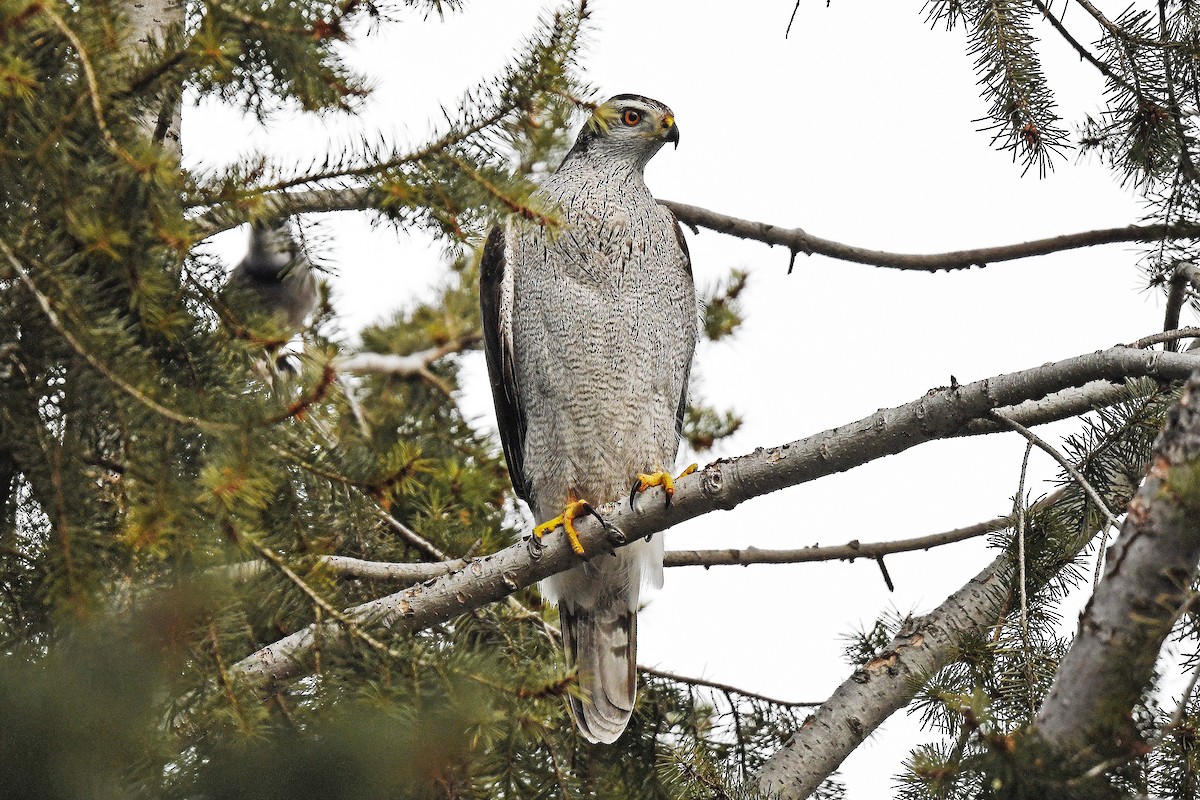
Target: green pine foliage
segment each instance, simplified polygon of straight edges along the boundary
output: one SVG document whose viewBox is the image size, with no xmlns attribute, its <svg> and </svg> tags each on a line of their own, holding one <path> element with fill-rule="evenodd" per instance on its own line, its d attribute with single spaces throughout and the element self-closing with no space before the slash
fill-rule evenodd
<svg viewBox="0 0 1200 800">
<path fill-rule="evenodd" d="M 253 651 L 313 622 L 341 623 L 340 610 L 404 587 L 338 575 L 321 558 L 332 555 L 405 563 L 489 553 L 509 545 L 519 529 L 498 444 L 473 428 L 457 406 L 458 353 L 479 344 L 478 257 L 471 246 L 496 221 L 513 214 L 554 224 L 553 213 L 529 198 L 538 178 L 563 153 L 565 120 L 588 94 L 573 63 L 588 21 L 585 5 L 549 13 L 503 71 L 460 99 L 431 141 L 409 152 L 375 142 L 299 167 L 264 154 L 200 173 L 183 172 L 166 131 L 182 89 L 238 105 L 263 119 L 286 107 L 324 115 L 354 113 L 370 82 L 346 66 L 338 48 L 391 19 L 457 12 L 457 3 L 194 1 L 162 39 L 132 58 L 123 3 L 2 1 L 0 9 L 0 630 L 0 795 L 33 798 L 243 797 L 486 798 L 695 796 L 695 781 L 669 779 L 660 767 L 686 750 L 745 777 L 798 722 L 790 706 L 741 701 L 720 712 L 680 681 L 647 678 L 630 732 L 613 748 L 590 747 L 576 735 L 564 698 L 578 687 L 562 664 L 552 615 L 533 588 L 420 633 L 397 637 L 368 625 L 341 625 L 346 636 L 318 641 L 305 661 L 309 674 L 264 696 L 234 677 L 233 665 Z M 346 190 L 352 205 L 401 228 L 422 227 L 444 239 L 449 254 L 445 281 L 432 298 L 362 332 L 362 350 L 405 354 L 442 347 L 447 355 L 416 376 L 340 376 L 333 365 L 346 350 L 325 297 L 289 375 L 280 375 L 267 356 L 288 334 L 222 291 L 226 268 L 192 249 L 215 230 L 304 208 L 305 197 Z"/>
</svg>

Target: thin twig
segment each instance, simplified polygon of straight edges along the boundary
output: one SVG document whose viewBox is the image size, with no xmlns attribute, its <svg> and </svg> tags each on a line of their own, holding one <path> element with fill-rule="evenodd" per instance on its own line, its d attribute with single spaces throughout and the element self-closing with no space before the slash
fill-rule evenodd
<svg viewBox="0 0 1200 800">
<path fill-rule="evenodd" d="M 361 628 L 355 620 L 332 605 L 313 589 L 270 548 L 250 537 L 242 538 L 273 567 L 282 574 L 294 585 L 319 609 L 345 628 L 352 637 L 359 639 L 378 652 L 396 658 L 400 657 L 398 653 Z"/>
<path fill-rule="evenodd" d="M 435 561 L 445 562 L 451 560 L 450 556 L 388 513 L 383 508 L 376 506 L 375 510 L 378 516 L 396 531 L 410 545 Z"/>
<path fill-rule="evenodd" d="M 1098 492 L 1091 484 L 1070 462 L 1063 454 L 1032 431 L 998 411 L 993 409 L 991 416 L 999 420 L 1037 446 L 1056 460 L 1104 515 L 1110 526 L 1120 527 L 1119 521 Z"/>
<path fill-rule="evenodd" d="M 1168 48 L 1181 47 L 1184 43 L 1160 41 L 1132 35 L 1123 28 L 1110 20 L 1089 0 L 1075 0 L 1082 7 L 1103 27 L 1115 38 L 1130 44 L 1156 48 Z"/>
<path fill-rule="evenodd" d="M 1028 695 L 1029 709 L 1031 717 L 1036 711 L 1036 704 L 1034 696 L 1032 667 L 1028 629 L 1028 608 L 1026 566 L 1026 519 L 1025 508 L 1027 500 L 1025 487 L 1028 463 L 1033 444 L 1030 439 L 1026 445 L 1020 472 L 1018 490 L 1014 500 L 1014 513 L 1016 517 L 1016 527 L 1018 558 L 1018 573 L 1020 597 L 1020 624 L 1027 686 L 1029 690 Z"/>
<path fill-rule="evenodd" d="M 644 674 L 664 679 L 712 689 L 723 692 L 730 693 L 780 706 L 792 708 L 799 707 L 815 707 L 820 706 L 821 702 L 797 701 L 787 701 L 752 692 L 733 686 L 708 680 L 680 675 L 656 668 L 639 666 L 638 671 Z"/>
<path fill-rule="evenodd" d="M 796 549 L 762 549 L 751 547 L 742 549 L 670 550 L 665 553 L 664 566 L 670 567 L 689 566 L 700 566 L 704 567 L 759 564 L 788 564 L 837 560 L 852 561 L 859 558 L 876 559 L 889 554 L 922 550 L 962 541 L 1003 529 L 1012 523 L 1012 516 L 1005 516 L 940 533 L 900 540 L 871 543 L 862 543 L 857 540 L 838 546 L 813 546 Z"/>
<path fill-rule="evenodd" d="M 1061 36 L 1065 40 L 1073 47 L 1082 59 L 1087 61 L 1101 73 L 1115 84 L 1132 91 L 1132 87 L 1106 64 L 1095 56 L 1068 31 L 1062 21 L 1054 15 L 1051 9 L 1041 0 L 1033 0 L 1033 3 Z"/>
</svg>

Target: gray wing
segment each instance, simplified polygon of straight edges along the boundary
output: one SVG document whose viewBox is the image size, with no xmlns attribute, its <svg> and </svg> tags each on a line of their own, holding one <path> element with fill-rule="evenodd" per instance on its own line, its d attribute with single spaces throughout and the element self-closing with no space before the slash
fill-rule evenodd
<svg viewBox="0 0 1200 800">
<path fill-rule="evenodd" d="M 672 211 L 665 206 L 661 206 L 667 213 L 672 221 L 676 238 L 682 255 L 683 265 L 689 277 L 694 281 L 689 249 L 680 224 Z M 681 394 L 676 412 L 676 433 L 677 439 L 682 438 L 682 432 L 686 414 L 687 398 L 690 379 L 690 356 L 689 365 L 685 373 Z"/>
<path fill-rule="evenodd" d="M 518 496 L 528 501 L 530 492 L 524 472 L 523 457 L 527 425 L 525 415 L 521 407 L 516 377 L 512 335 L 513 277 L 506 261 L 503 227 L 497 226 L 490 232 L 484 247 L 481 263 L 480 292 L 481 319 L 485 353 L 501 439 L 511 480 Z"/>
</svg>

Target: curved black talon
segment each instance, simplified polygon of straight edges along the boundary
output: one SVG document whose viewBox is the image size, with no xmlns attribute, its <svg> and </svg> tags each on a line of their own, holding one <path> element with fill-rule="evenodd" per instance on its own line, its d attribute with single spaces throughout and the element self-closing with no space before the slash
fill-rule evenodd
<svg viewBox="0 0 1200 800">
<path fill-rule="evenodd" d="M 632 510 L 636 510 L 635 501 L 639 493 L 643 488 L 642 481 L 640 478 L 636 478 L 632 487 L 629 498 L 629 505 Z"/>
<path fill-rule="evenodd" d="M 591 504 L 584 502 L 583 505 L 584 510 L 590 515 L 594 517 L 601 525 L 601 526 L 606 528 L 610 526 L 604 519 L 594 508 Z"/>
<path fill-rule="evenodd" d="M 532 560 L 538 560 L 542 557 L 545 546 L 543 542 L 536 536 L 530 535 L 526 544 L 528 554 Z"/>
</svg>

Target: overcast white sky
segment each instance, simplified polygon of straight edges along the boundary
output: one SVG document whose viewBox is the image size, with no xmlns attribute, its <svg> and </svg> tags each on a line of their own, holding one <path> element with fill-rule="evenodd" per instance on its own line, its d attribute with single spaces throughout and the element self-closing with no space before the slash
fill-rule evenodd
<svg viewBox="0 0 1200 800">
<path fill-rule="evenodd" d="M 789 38 L 783 38 L 792 0 L 748 0 L 714 10 L 687 0 L 597 0 L 583 68 L 601 96 L 636 91 L 672 106 L 683 134 L 679 150 L 662 150 L 646 172 L 655 195 L 868 247 L 928 253 L 1137 222 L 1141 205 L 1098 164 L 1063 160 L 1047 179 L 1026 176 L 977 129 L 984 111 L 961 32 L 932 31 L 923 21 L 919 3 L 802 2 Z M 1141 289 L 1136 247 L 1111 246 L 945 275 L 903 273 L 802 256 L 789 276 L 787 252 L 706 232 L 688 236 L 699 286 L 707 285 L 737 265 L 750 271 L 745 326 L 731 342 L 701 346 L 696 364 L 704 397 L 742 413 L 746 426 L 715 455 L 735 455 L 801 438 L 917 397 L 956 376 L 962 383 L 1086 352 L 1154 332 L 1161 324 L 1161 302 Z M 639 624 L 639 662 L 788 699 L 822 700 L 850 673 L 840 656 L 843 635 L 890 608 L 926 613 L 993 557 L 979 541 L 886 560 L 897 590 L 889 594 L 874 563 L 673 569 Z M 943 531 L 1006 513 L 1015 492 L 1024 443 L 1014 434 L 925 445 L 903 454 L 692 521 L 667 533 L 667 547 L 785 547 L 894 539 Z M 265 131 L 232 110 L 208 105 L 185 114 L 184 145 L 188 164 L 220 164 L 253 150 L 310 160 L 366 131 L 415 142 L 427 135 L 439 108 L 503 64 L 546 6 L 539 0 L 469 4 L 465 13 L 440 22 L 407 21 L 359 44 L 352 57 L 380 81 L 365 115 L 353 124 L 280 117 Z M 341 214 L 318 221 L 334 241 L 322 254 L 338 271 L 330 280 L 347 331 L 416 301 L 440 274 L 439 250 L 423 234 L 373 230 L 357 215 Z M 843 765 L 851 800 L 891 795 L 891 778 L 918 735 L 915 722 L 898 715 Z M 1042 47 L 1068 129 L 1098 107 L 1101 79 L 1057 38 Z M 463 406 L 481 428 L 495 427 L 481 353 L 467 356 Z M 218 236 L 213 250 L 234 264 L 244 248 L 245 232 Z M 1056 472 L 1050 459 L 1035 450 L 1030 474 L 1045 479 Z M 1067 16 L 1085 42 L 1096 34 L 1082 13 Z M 1053 439 L 1071 428 L 1058 426 L 1041 431 Z"/>
</svg>

